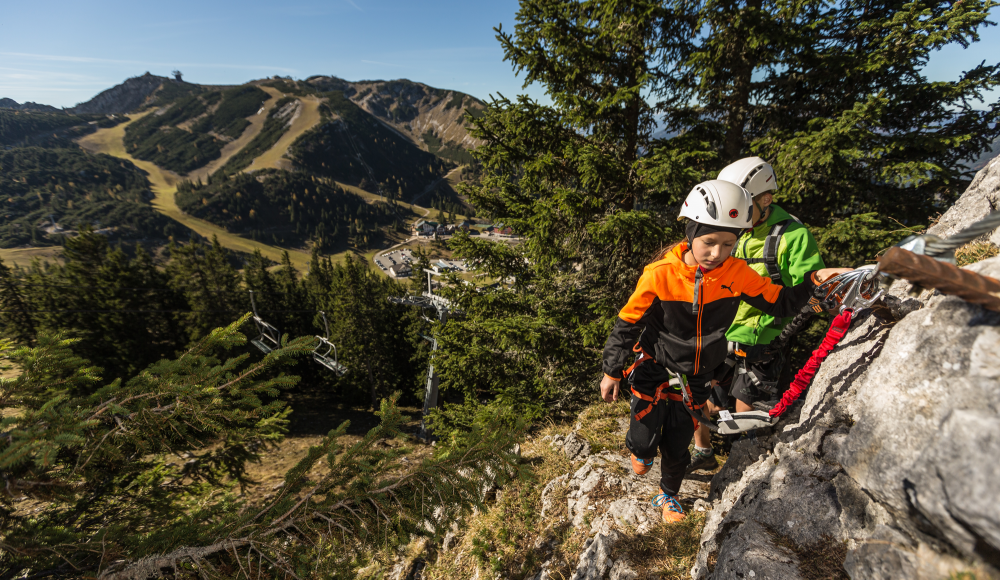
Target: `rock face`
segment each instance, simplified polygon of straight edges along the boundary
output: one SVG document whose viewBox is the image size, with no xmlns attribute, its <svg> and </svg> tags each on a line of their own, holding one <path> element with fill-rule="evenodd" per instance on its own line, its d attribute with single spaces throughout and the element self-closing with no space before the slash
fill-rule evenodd
<svg viewBox="0 0 1000 580">
<path fill-rule="evenodd" d="M 996 209 L 1000 209 L 1000 156 L 993 158 L 983 169 L 979 171 L 967 190 L 952 207 L 943 214 L 937 224 L 928 229 L 928 233 L 943 237 L 947 237 L 956 233 Z M 1000 227 L 998 231 L 994 231 L 990 239 L 993 244 L 1000 245 Z"/>
<path fill-rule="evenodd" d="M 889 299 L 890 307 L 862 315 L 835 351 L 825 361 L 805 397 L 770 435 L 740 439 L 712 486 L 713 510 L 709 513 L 693 578 L 804 578 L 804 571 L 842 568 L 840 576 L 855 579 L 941 579 L 967 570 L 982 578 L 1000 573 L 1000 315 L 951 297 L 925 292 L 921 300 L 899 296 Z M 994 159 L 977 177 L 961 201 L 944 216 L 935 231 L 941 236 L 956 232 L 996 207 L 1000 182 L 1000 159 Z M 972 265 L 968 269 L 1000 279 L 1000 257 Z M 894 288 L 900 295 L 907 285 L 898 282 Z"/>
<path fill-rule="evenodd" d="M 32 102 L 18 103 L 14 100 L 9 98 L 0 98 L 0 108 L 14 109 L 19 111 L 40 112 L 62 112 L 62 110 L 51 106 Z"/>
<path fill-rule="evenodd" d="M 124 82 L 100 93 L 89 101 L 77 105 L 67 111 L 76 114 L 120 114 L 132 112 L 147 103 L 147 98 L 151 95 L 165 82 L 177 82 L 170 79 L 153 75 L 148 72 L 141 76 L 130 78 Z"/>
<path fill-rule="evenodd" d="M 484 108 L 484 103 L 469 95 L 455 91 L 434 88 L 421 83 L 406 80 L 349 82 L 335 77 L 312 76 L 306 82 L 322 91 L 340 90 L 356 104 L 366 111 L 407 137 L 420 147 L 434 151 L 441 147 L 459 147 L 467 149 L 479 145 L 478 141 L 468 134 L 464 117 L 466 107 L 475 110 Z M 426 133 L 432 133 L 434 138 L 425 139 Z"/>
</svg>

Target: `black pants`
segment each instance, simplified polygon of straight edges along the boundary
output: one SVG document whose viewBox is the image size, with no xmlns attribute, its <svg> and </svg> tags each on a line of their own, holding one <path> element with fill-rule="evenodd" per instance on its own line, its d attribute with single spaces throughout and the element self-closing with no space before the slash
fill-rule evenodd
<svg viewBox="0 0 1000 580">
<path fill-rule="evenodd" d="M 748 357 L 737 361 L 737 370 L 734 374 L 730 394 L 737 399 L 748 405 L 760 400 L 769 400 L 777 398 L 777 385 L 785 360 L 783 352 L 778 352 L 768 356 L 764 356 L 764 350 L 767 345 L 759 345 L 752 347 L 742 347 Z M 756 382 L 746 373 L 738 371 L 742 368 L 755 374 Z"/>
<path fill-rule="evenodd" d="M 661 455 L 661 471 L 660 488 L 665 493 L 676 496 L 679 491 L 691 458 L 688 448 L 694 433 L 694 420 L 681 401 L 660 401 L 637 422 L 636 415 L 648 407 L 650 403 L 637 397 L 633 393 L 630 403 L 631 410 L 629 431 L 626 436 L 626 447 L 638 458 L 648 460 L 655 457 L 659 448 Z M 638 365 L 629 378 L 633 392 L 637 391 L 652 397 L 660 385 L 669 382 L 670 376 L 666 369 L 653 361 Z M 704 393 L 712 376 L 687 377 L 694 393 Z M 679 390 L 670 392 L 680 394 Z"/>
</svg>

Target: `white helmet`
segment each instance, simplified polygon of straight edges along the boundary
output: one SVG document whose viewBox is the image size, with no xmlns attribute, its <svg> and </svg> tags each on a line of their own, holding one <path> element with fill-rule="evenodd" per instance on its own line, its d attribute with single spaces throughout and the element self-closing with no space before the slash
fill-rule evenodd
<svg viewBox="0 0 1000 580">
<path fill-rule="evenodd" d="M 716 179 L 727 181 L 738 185 L 749 191 L 753 197 L 777 189 L 776 176 L 772 166 L 760 157 L 747 157 L 739 160 L 723 168 L 718 175 Z"/>
<path fill-rule="evenodd" d="M 687 197 L 681 209 L 679 219 L 685 217 L 702 224 L 709 224 L 723 227 L 743 229 L 751 226 L 752 212 L 752 197 L 748 191 L 743 188 L 728 181 L 716 180 L 711 180 L 696 185 Z"/>
</svg>

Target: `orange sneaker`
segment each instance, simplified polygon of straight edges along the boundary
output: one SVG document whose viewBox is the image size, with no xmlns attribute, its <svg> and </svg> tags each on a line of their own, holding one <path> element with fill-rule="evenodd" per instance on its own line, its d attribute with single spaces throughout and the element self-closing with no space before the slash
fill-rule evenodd
<svg viewBox="0 0 1000 580">
<path fill-rule="evenodd" d="M 654 497 L 651 503 L 654 507 L 663 507 L 662 515 L 663 519 L 666 523 L 674 523 L 682 521 L 686 516 L 680 504 L 675 497 L 665 493 L 661 493 Z"/>
<path fill-rule="evenodd" d="M 653 464 L 654 459 L 652 458 L 647 460 L 639 459 L 633 453 L 631 456 L 631 465 L 634 472 L 638 475 L 643 475 L 647 473 Z"/>
</svg>

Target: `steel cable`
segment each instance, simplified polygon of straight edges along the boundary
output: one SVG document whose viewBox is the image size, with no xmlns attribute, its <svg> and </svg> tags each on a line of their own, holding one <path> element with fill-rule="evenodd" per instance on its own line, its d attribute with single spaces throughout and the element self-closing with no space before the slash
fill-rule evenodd
<svg viewBox="0 0 1000 580">
<path fill-rule="evenodd" d="M 945 239 L 927 239 L 924 254 L 931 257 L 935 257 L 956 250 L 979 237 L 1000 227 L 1000 211 L 992 213 L 965 229 Z"/>
</svg>

